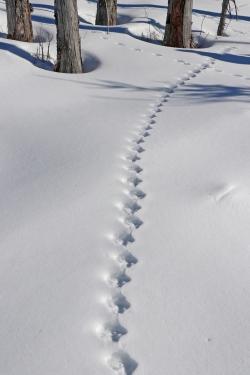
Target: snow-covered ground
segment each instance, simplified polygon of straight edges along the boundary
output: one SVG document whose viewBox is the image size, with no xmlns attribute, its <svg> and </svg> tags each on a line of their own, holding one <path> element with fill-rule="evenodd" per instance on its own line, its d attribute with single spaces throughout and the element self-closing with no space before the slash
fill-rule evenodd
<svg viewBox="0 0 250 375">
<path fill-rule="evenodd" d="M 80 25 L 86 74 L 68 75 L 55 73 L 36 60 L 37 43 L 29 44 L 6 40 L 5 2 L 0 0 L 0 111 L 1 127 L 0 148 L 1 220 L 0 283 L 0 375 L 106 375 L 114 373 L 128 375 L 248 375 L 250 366 L 250 271 L 250 144 L 250 4 L 245 0 L 239 0 L 239 19 L 228 24 L 227 37 L 215 39 L 221 0 L 198 0 L 194 2 L 193 29 L 203 48 L 190 50 L 177 50 L 140 40 L 147 38 L 157 39 L 164 31 L 167 1 L 123 0 L 118 7 L 120 25 L 108 31 L 94 25 L 96 1 L 79 0 Z M 33 0 L 33 25 L 38 35 L 46 29 L 53 37 L 50 54 L 55 58 L 55 31 L 52 0 Z"/>
</svg>

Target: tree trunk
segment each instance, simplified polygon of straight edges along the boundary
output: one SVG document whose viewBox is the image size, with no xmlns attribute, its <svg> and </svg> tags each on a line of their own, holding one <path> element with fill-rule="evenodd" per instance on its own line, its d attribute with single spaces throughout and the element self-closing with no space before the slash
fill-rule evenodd
<svg viewBox="0 0 250 375">
<path fill-rule="evenodd" d="M 168 9 L 166 23 L 165 32 L 163 44 L 166 45 L 166 38 L 169 33 L 170 24 L 171 16 L 171 12 L 173 0 L 168 0 Z"/>
<path fill-rule="evenodd" d="M 55 71 L 66 73 L 82 73 L 81 44 L 79 30 L 79 25 L 77 7 L 77 0 L 55 0 L 55 17 L 57 29 L 57 61 Z"/>
<path fill-rule="evenodd" d="M 164 38 L 163 45 L 180 48 L 188 48 L 192 47 L 192 14 L 193 0 L 169 0 L 168 7 L 168 11 Z"/>
<path fill-rule="evenodd" d="M 225 26 L 226 20 L 226 16 L 229 6 L 229 1 L 231 0 L 223 0 L 222 4 L 222 8 L 220 20 L 218 28 L 217 33 L 218 36 L 222 36 L 224 33 Z"/>
<path fill-rule="evenodd" d="M 96 21 L 96 25 L 103 25 L 112 26 L 117 24 L 117 0 L 98 0 L 97 7 Z"/>
<path fill-rule="evenodd" d="M 33 34 L 32 27 L 30 7 L 29 0 L 6 0 L 7 24 L 8 29 L 8 33 L 7 38 L 27 42 L 32 42 L 33 38 Z"/>
</svg>

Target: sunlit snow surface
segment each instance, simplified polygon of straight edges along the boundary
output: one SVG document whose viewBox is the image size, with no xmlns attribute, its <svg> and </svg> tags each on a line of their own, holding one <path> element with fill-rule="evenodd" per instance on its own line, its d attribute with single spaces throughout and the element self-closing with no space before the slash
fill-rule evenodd
<svg viewBox="0 0 250 375">
<path fill-rule="evenodd" d="M 195 375 L 248 375 L 250 366 L 250 299 L 249 295 L 250 275 L 250 127 L 250 6 L 247 1 L 238 0 L 238 21 L 232 20 L 229 24 L 224 38 L 215 39 L 221 2 L 216 0 L 198 0 L 194 2 L 193 27 L 195 38 L 203 48 L 183 51 L 163 47 L 156 41 L 163 36 L 167 9 L 165 0 L 148 1 L 134 0 L 118 1 L 119 26 L 108 29 L 94 26 L 96 1 L 78 1 L 85 75 L 70 75 L 54 73 L 51 68 L 56 51 L 53 1 L 33 0 L 33 25 L 36 37 L 42 34 L 53 40 L 50 47 L 51 63 L 43 63 L 37 59 L 38 43 L 28 44 L 6 40 L 5 2 L 0 0 L 0 131 L 0 210 L 1 214 L 0 237 L 0 375 L 7 375 Z"/>
</svg>

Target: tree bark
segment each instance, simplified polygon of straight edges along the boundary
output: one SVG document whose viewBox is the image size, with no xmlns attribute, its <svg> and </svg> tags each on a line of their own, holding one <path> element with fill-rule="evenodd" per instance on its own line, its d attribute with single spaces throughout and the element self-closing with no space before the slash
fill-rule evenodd
<svg viewBox="0 0 250 375">
<path fill-rule="evenodd" d="M 117 0 L 98 0 L 97 7 L 96 21 L 96 25 L 103 25 L 112 26 L 117 24 Z"/>
<path fill-rule="evenodd" d="M 164 38 L 163 45 L 180 48 L 188 48 L 192 47 L 192 14 L 193 0 L 169 0 L 168 5 L 168 11 Z"/>
<path fill-rule="evenodd" d="M 229 6 L 229 1 L 231 0 L 223 0 L 222 3 L 222 8 L 220 20 L 218 28 L 217 33 L 218 36 L 222 36 L 224 33 L 226 20 L 226 16 Z"/>
<path fill-rule="evenodd" d="M 80 39 L 79 28 L 79 24 L 77 8 L 77 0 L 55 0 L 55 17 L 57 29 L 57 61 L 55 71 L 66 73 L 82 73 L 81 43 Z"/>
<path fill-rule="evenodd" d="M 33 38 L 33 32 L 32 27 L 30 7 L 29 0 L 6 0 L 7 24 L 8 29 L 8 33 L 7 38 L 27 42 L 32 42 Z"/>
<path fill-rule="evenodd" d="M 173 0 L 168 0 L 168 9 L 166 23 L 164 39 L 163 44 L 166 44 L 167 35 L 169 35 L 170 22 L 171 18 L 171 12 Z"/>
</svg>

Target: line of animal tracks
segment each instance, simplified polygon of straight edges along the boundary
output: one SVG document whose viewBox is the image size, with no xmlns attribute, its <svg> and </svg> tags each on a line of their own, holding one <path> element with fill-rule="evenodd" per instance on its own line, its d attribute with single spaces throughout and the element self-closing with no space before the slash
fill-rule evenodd
<svg viewBox="0 0 250 375">
<path fill-rule="evenodd" d="M 129 282 L 133 282 L 130 277 L 128 272 L 131 267 L 136 267 L 136 263 L 140 261 L 133 252 L 134 234 L 143 224 L 139 214 L 147 195 L 140 187 L 143 182 L 143 170 L 140 163 L 147 148 L 147 140 L 157 124 L 157 117 L 167 104 L 176 90 L 181 90 L 181 86 L 215 64 L 215 59 L 211 58 L 207 58 L 205 62 L 190 70 L 174 84 L 164 86 L 156 101 L 151 104 L 148 112 L 142 115 L 139 126 L 136 130 L 133 138 L 128 141 L 127 147 L 128 151 L 123 158 L 123 176 L 125 171 L 125 175 L 122 179 L 123 191 L 125 198 L 123 202 L 116 206 L 120 213 L 119 219 L 121 223 L 122 231 L 113 234 L 109 237 L 110 245 L 114 251 L 112 254 L 112 272 L 108 274 L 104 282 L 108 284 L 110 293 L 109 297 L 105 302 L 110 312 L 110 316 L 109 320 L 99 325 L 96 330 L 99 339 L 111 344 L 112 350 L 111 355 L 106 358 L 106 363 L 117 375 L 132 375 L 139 366 L 135 359 L 122 349 L 121 340 L 124 335 L 129 335 L 128 329 L 120 323 L 120 316 L 125 313 L 131 307 L 130 302 L 123 293 L 123 286 Z M 230 48 L 226 48 L 223 53 L 228 52 Z M 178 60 L 181 63 L 186 61 Z"/>
</svg>

